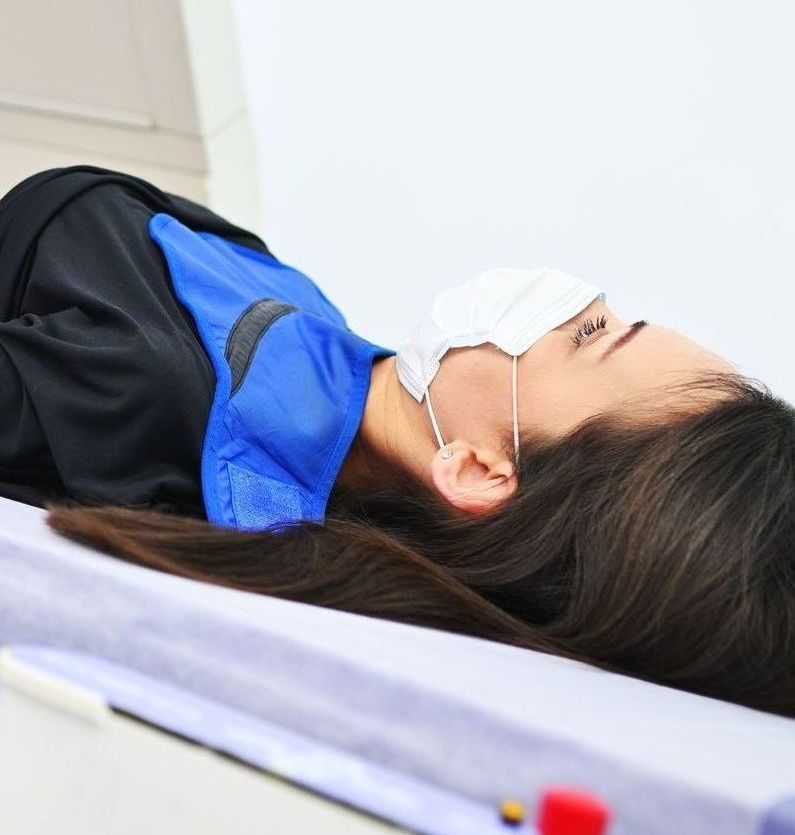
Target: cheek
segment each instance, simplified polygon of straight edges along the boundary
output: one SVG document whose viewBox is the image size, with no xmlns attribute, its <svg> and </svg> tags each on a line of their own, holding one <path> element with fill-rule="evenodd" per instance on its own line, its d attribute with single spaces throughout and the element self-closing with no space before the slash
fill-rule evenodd
<svg viewBox="0 0 795 835">
<path fill-rule="evenodd" d="M 607 369 L 597 369 L 583 357 L 573 354 L 567 335 L 550 334 L 531 347 L 519 360 L 518 412 L 520 425 L 531 431 L 553 437 L 561 437 L 582 421 L 605 408 L 612 388 Z"/>
<path fill-rule="evenodd" d="M 540 371 L 525 381 L 518 391 L 518 412 L 520 425 L 535 433 L 558 437 L 565 434 L 576 425 L 599 409 L 598 398 L 593 397 L 593 391 L 589 396 L 589 387 L 568 369 L 555 372 L 549 371 Z"/>
</svg>

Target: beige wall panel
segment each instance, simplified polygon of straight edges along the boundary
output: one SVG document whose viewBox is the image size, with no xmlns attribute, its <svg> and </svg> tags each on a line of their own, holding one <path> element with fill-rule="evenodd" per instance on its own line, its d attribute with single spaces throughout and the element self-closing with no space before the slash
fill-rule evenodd
<svg viewBox="0 0 795 835">
<path fill-rule="evenodd" d="M 138 123 L 151 121 L 147 91 L 141 72 L 141 58 L 136 45 L 127 0 L 36 0 L 26 3 L 3 0 L 0 30 L 0 103 L 8 101 L 16 106 L 63 108 L 106 114 L 111 120 L 124 118 L 124 114 Z"/>
<path fill-rule="evenodd" d="M 224 127 L 245 110 L 246 104 L 235 24 L 228 0 L 181 0 L 181 5 L 185 31 L 187 39 L 195 88 L 200 129 L 203 134 L 210 136 Z"/>
<path fill-rule="evenodd" d="M 148 104 L 154 125 L 161 129 L 199 135 L 202 131 L 197 110 L 196 95 L 197 84 L 191 74 L 192 70 L 182 11 L 178 0 L 127 0 L 140 60 L 141 79 L 147 90 Z M 215 60 L 212 52 L 209 60 Z"/>
<path fill-rule="evenodd" d="M 0 0 L 0 190 L 4 191 L 29 174 L 50 167 L 86 163 L 129 172 L 209 206 L 238 224 L 256 231 L 259 223 L 259 194 L 256 155 L 239 58 L 235 20 L 229 0 L 28 0 Z"/>
<path fill-rule="evenodd" d="M 19 181 L 38 171 L 54 167 L 83 164 L 88 164 L 122 171 L 147 179 L 163 190 L 181 195 L 201 203 L 207 203 L 207 193 L 204 176 L 118 157 L 91 151 L 82 151 L 32 143 L 24 143 L 0 137 L 0 159 L 4 160 L 0 168 L 0 194 L 3 194 Z"/>
<path fill-rule="evenodd" d="M 247 114 L 243 113 L 221 130 L 206 139 L 206 148 L 211 164 L 207 183 L 208 201 L 214 210 L 238 225 L 260 234 L 260 217 L 258 171 L 255 163 L 256 153 L 253 131 Z"/>
<path fill-rule="evenodd" d="M 9 139 L 55 145 L 74 149 L 78 154 L 82 151 L 113 155 L 132 162 L 153 163 L 159 166 L 168 166 L 180 169 L 187 173 L 205 175 L 207 168 L 207 159 L 203 142 L 199 136 L 141 128 L 125 127 L 81 119 L 73 119 L 28 111 L 0 109 L 0 136 Z"/>
</svg>

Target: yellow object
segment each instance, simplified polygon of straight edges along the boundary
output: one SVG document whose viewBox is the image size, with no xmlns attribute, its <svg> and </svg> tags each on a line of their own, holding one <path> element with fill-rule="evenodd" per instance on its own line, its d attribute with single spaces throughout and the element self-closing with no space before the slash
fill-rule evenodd
<svg viewBox="0 0 795 835">
<path fill-rule="evenodd" d="M 521 802 L 510 799 L 506 799 L 500 805 L 500 813 L 503 820 L 508 823 L 517 824 L 521 823 L 525 817 L 525 809 Z"/>
</svg>

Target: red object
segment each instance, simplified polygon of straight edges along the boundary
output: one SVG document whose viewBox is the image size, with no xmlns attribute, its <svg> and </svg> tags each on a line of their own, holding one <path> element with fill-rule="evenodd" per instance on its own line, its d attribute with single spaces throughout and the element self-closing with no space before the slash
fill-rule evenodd
<svg viewBox="0 0 795 835">
<path fill-rule="evenodd" d="M 609 807 L 592 794 L 569 787 L 552 787 L 543 792 L 537 826 L 542 835 L 604 835 L 610 814 Z"/>
</svg>

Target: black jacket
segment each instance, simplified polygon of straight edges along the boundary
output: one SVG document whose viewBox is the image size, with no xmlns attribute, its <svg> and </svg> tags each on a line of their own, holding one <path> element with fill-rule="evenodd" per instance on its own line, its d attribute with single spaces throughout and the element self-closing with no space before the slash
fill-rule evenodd
<svg viewBox="0 0 795 835">
<path fill-rule="evenodd" d="M 164 192 L 138 177 L 91 166 L 76 166 L 39 172 L 18 184 L 0 200 L 0 495 L 38 505 L 67 496 L 85 502 L 161 508 L 203 517 L 199 467 L 202 443 L 214 386 L 213 371 L 190 316 L 175 297 L 163 253 L 149 236 L 146 224 L 155 212 L 168 212 L 193 229 L 207 231 L 270 254 L 262 239 L 189 200 Z"/>
</svg>

